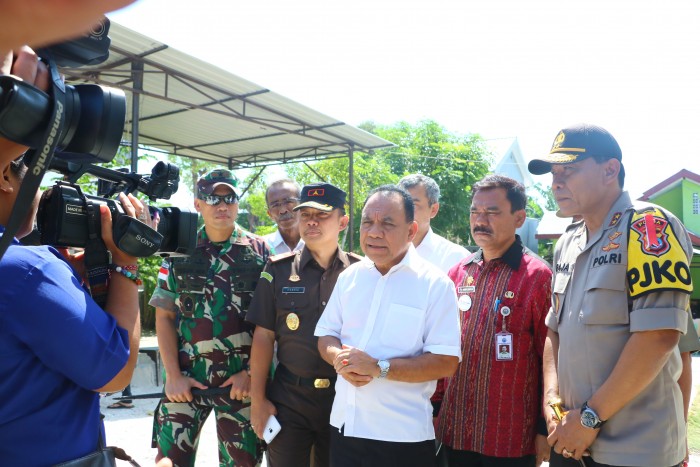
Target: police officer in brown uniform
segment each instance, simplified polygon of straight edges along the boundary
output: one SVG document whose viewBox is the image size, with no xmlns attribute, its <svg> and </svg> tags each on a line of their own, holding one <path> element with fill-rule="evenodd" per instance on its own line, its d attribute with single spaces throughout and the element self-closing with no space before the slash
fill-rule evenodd
<svg viewBox="0 0 700 467">
<path fill-rule="evenodd" d="M 345 268 L 362 258 L 358 255 L 344 252 L 338 245 L 339 234 L 348 226 L 348 219 L 344 209 L 346 193 L 332 184 L 318 183 L 303 187 L 300 202 L 294 209 L 300 211 L 300 232 L 306 246 L 300 251 L 281 254 L 271 258 L 263 271 L 246 319 L 256 325 L 251 352 L 251 397 L 252 403 L 251 422 L 257 435 L 262 438 L 262 432 L 269 417 L 274 414 L 283 428 L 268 447 L 268 466 L 273 467 L 307 466 L 321 467 L 329 465 L 329 418 L 334 396 L 335 370 L 319 356 L 314 330 L 334 287 L 337 277 Z M 275 342 L 277 342 L 279 363 L 272 381 L 268 385 L 268 375 Z"/>
</svg>

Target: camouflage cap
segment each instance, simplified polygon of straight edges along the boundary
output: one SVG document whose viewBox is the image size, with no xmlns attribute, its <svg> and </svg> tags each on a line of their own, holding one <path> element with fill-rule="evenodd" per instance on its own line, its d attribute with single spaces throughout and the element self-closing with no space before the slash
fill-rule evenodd
<svg viewBox="0 0 700 467">
<path fill-rule="evenodd" d="M 198 179 L 197 184 L 197 195 L 202 194 L 211 195 L 218 186 L 223 185 L 230 187 L 237 196 L 241 196 L 239 190 L 237 189 L 238 181 L 237 177 L 229 170 L 225 169 L 215 169 L 205 174 Z"/>
<path fill-rule="evenodd" d="M 560 130 L 555 139 L 549 154 L 543 157 L 534 159 L 528 163 L 528 170 L 535 175 L 540 175 L 550 172 L 553 164 L 567 164 L 577 162 L 592 157 L 600 157 L 606 159 L 614 158 L 621 161 L 622 157 L 621 149 L 613 136 L 606 130 L 599 126 L 588 124 L 578 124 L 573 126 Z"/>
</svg>

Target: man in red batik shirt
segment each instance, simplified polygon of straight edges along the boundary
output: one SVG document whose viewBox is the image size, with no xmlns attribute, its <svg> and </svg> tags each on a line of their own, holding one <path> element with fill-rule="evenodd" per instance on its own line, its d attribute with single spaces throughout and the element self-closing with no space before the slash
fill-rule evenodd
<svg viewBox="0 0 700 467">
<path fill-rule="evenodd" d="M 547 431 L 541 412 L 542 353 L 547 329 L 544 322 L 550 303 L 552 273 L 548 264 L 524 246 L 515 232 L 525 221 L 526 194 L 522 184 L 505 176 L 489 175 L 473 186 L 473 199 L 470 213 L 471 233 L 480 250 L 464 259 L 448 272 L 456 287 L 461 321 L 462 361 L 453 377 L 447 380 L 437 425 L 437 439 L 443 443 L 450 466 L 517 467 L 534 467 L 549 459 L 550 450 L 546 440 Z"/>
</svg>

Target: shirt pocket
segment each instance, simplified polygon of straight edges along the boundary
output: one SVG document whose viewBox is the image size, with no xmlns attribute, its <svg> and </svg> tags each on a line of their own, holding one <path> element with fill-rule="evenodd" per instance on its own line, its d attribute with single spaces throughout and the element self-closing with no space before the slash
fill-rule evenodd
<svg viewBox="0 0 700 467">
<path fill-rule="evenodd" d="M 380 336 L 380 342 L 385 346 L 400 350 L 411 350 L 415 348 L 417 342 L 422 335 L 425 320 L 423 309 L 397 304 L 392 304 L 389 308 L 386 319 L 383 325 Z"/>
<path fill-rule="evenodd" d="M 591 271 L 588 276 L 582 303 L 581 319 L 584 324 L 596 325 L 601 324 L 629 324 L 628 300 L 626 282 L 626 269 L 622 266 L 605 266 Z"/>
<path fill-rule="evenodd" d="M 559 321 L 564 304 L 564 300 L 567 287 L 570 278 L 570 274 L 556 274 L 552 290 L 551 305 L 558 322 Z"/>
</svg>

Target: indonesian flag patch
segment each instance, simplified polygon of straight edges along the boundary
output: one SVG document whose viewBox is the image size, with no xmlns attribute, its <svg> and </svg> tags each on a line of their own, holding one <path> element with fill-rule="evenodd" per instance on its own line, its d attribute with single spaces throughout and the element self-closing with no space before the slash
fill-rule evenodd
<svg viewBox="0 0 700 467">
<path fill-rule="evenodd" d="M 168 277 L 169 273 L 169 269 L 170 265 L 168 261 L 164 260 L 161 265 L 159 271 L 158 276 L 158 280 L 161 280 L 166 281 Z"/>
</svg>

